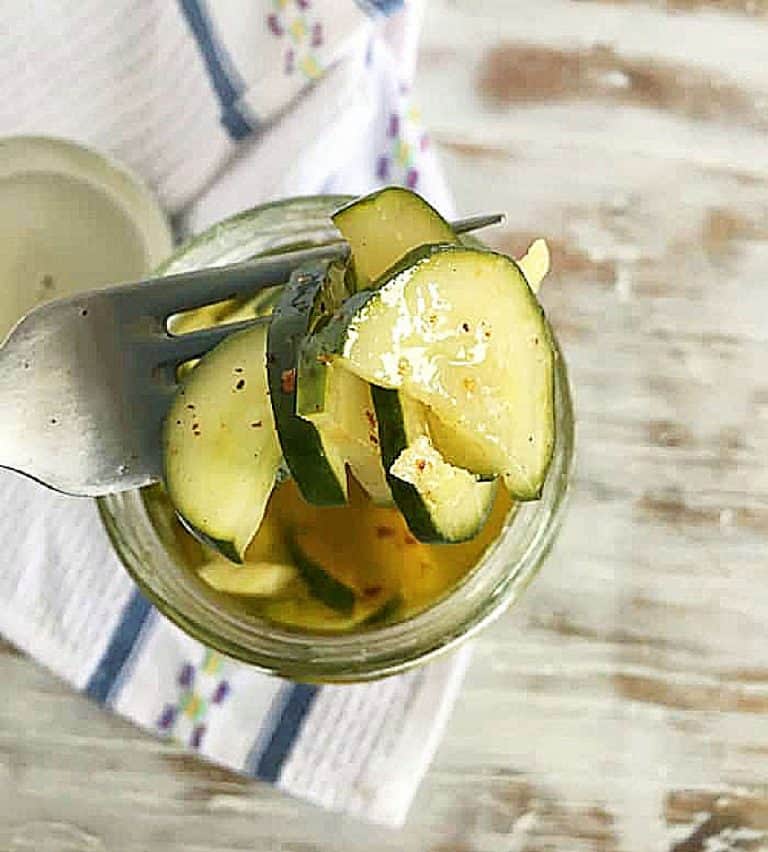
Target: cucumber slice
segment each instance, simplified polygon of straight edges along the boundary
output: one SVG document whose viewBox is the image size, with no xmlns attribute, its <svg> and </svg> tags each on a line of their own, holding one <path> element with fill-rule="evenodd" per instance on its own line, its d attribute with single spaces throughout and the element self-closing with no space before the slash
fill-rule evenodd
<svg viewBox="0 0 768 852">
<path fill-rule="evenodd" d="M 518 500 L 538 499 L 552 454 L 554 439 L 553 365 L 554 352 L 546 319 L 517 264 L 497 253 L 455 246 L 430 246 L 415 250 L 390 271 L 378 291 L 355 293 L 320 333 L 319 357 L 334 359 L 369 382 L 406 393 L 431 408 L 435 416 L 456 434 L 457 457 L 450 461 L 477 475 L 502 475 L 510 494 Z M 476 451 L 460 457 L 464 445 Z"/>
<path fill-rule="evenodd" d="M 271 403 L 283 456 L 305 500 L 316 505 L 338 505 L 347 502 L 347 486 L 345 461 L 337 446 L 325 438 L 313 425 L 296 414 L 297 362 L 300 344 L 323 309 L 328 289 L 329 263 L 318 263 L 295 271 L 282 293 L 269 327 L 267 365 Z"/>
<path fill-rule="evenodd" d="M 267 618 L 273 622 L 305 631 L 309 630 L 321 633 L 340 633 L 364 627 L 372 628 L 393 620 L 398 614 L 402 605 L 401 597 L 395 597 L 380 605 L 374 606 L 360 602 L 349 613 L 340 613 L 311 598 L 293 598 L 266 600 L 260 611 Z"/>
<path fill-rule="evenodd" d="M 297 595 L 284 599 L 277 598 L 266 603 L 262 611 L 265 616 L 283 624 L 326 632 L 339 632 L 361 626 L 374 626 L 392 618 L 402 605 L 402 596 L 397 592 L 389 592 L 382 585 L 375 595 L 370 595 L 339 578 L 315 558 L 306 552 L 300 542 L 301 535 L 298 530 L 287 537 L 288 546 L 299 576 L 303 580 L 306 591 L 305 596 Z"/>
<path fill-rule="evenodd" d="M 388 187 L 350 203 L 333 214 L 331 219 L 350 245 L 352 258 L 352 276 L 355 290 L 366 289 L 409 251 L 418 246 L 435 243 L 457 243 L 457 238 L 448 222 L 418 194 L 401 187 Z"/>
<path fill-rule="evenodd" d="M 207 305 L 175 315 L 169 318 L 168 327 L 175 334 L 182 334 L 216 326 L 220 322 L 223 315 L 232 310 L 237 304 L 236 300 L 230 299 Z"/>
<path fill-rule="evenodd" d="M 369 384 L 341 366 L 322 365 L 312 358 L 308 359 L 306 349 L 302 354 L 298 373 L 297 410 L 300 416 L 312 423 L 325 440 L 335 446 L 346 460 L 350 471 L 376 505 L 386 506 L 393 504 L 379 450 L 378 426 Z"/>
<path fill-rule="evenodd" d="M 238 566 L 224 560 L 212 560 L 201 566 L 198 573 L 202 580 L 218 592 L 243 596 L 269 597 L 278 594 L 297 576 L 297 569 L 292 565 L 270 562 L 247 563 Z"/>
<path fill-rule="evenodd" d="M 288 543 L 291 556 L 301 578 L 304 582 L 313 598 L 332 610 L 343 615 L 351 614 L 355 606 L 356 597 L 354 590 L 337 579 L 318 563 L 311 559 L 300 549 L 295 538 L 291 537 Z"/>
<path fill-rule="evenodd" d="M 453 429 L 445 424 L 429 410 L 427 415 L 430 437 L 445 459 L 453 464 L 466 463 L 471 469 L 481 469 L 484 465 L 484 453 L 482 442 L 475 442 L 470 435 L 457 436 Z M 529 247 L 524 255 L 516 262 L 523 273 L 533 293 L 537 293 L 550 268 L 550 255 L 548 245 L 544 239 L 537 239 Z"/>
<path fill-rule="evenodd" d="M 230 323 L 271 315 L 278 303 L 285 285 L 279 284 L 267 288 L 244 300 L 233 301 L 226 308 L 222 309 L 217 319 L 217 324 Z"/>
<path fill-rule="evenodd" d="M 403 606 L 403 600 L 402 595 L 396 594 L 387 600 L 376 609 L 361 622 L 361 626 L 378 626 L 396 619 Z"/>
<path fill-rule="evenodd" d="M 230 560 L 240 563 L 244 551 L 260 524 L 281 460 L 280 448 L 275 433 L 265 370 L 267 327 L 260 325 L 229 337 L 205 355 L 181 385 L 164 423 L 163 444 L 166 489 L 182 523 L 194 534 Z"/>
<path fill-rule="evenodd" d="M 392 494 L 413 535 L 421 541 L 431 543 L 456 543 L 473 538 L 483 527 L 493 506 L 497 489 L 496 481 L 480 482 L 470 473 L 447 463 L 433 446 L 429 438 L 424 406 L 400 392 L 373 386 L 372 395 L 378 417 L 382 459 L 389 472 L 388 479 Z"/>
<path fill-rule="evenodd" d="M 550 254 L 548 246 L 544 239 L 536 239 L 529 247 L 525 254 L 516 262 L 523 273 L 533 293 L 537 294 L 544 279 L 549 272 L 550 264 Z"/>
<path fill-rule="evenodd" d="M 205 328 L 271 315 L 280 297 L 284 285 L 276 285 L 266 289 L 243 301 L 232 299 L 199 308 L 173 317 L 168 327 L 176 334 L 182 334 Z M 192 359 L 179 365 L 176 372 L 177 381 L 181 382 L 199 363 L 199 359 Z"/>
</svg>

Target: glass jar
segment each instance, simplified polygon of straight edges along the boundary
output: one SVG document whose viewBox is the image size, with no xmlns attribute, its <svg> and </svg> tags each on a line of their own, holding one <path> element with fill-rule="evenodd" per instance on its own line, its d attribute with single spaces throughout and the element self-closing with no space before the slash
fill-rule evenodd
<svg viewBox="0 0 768 852">
<path fill-rule="evenodd" d="M 222 605 L 220 597 L 210 594 L 164 543 L 164 538 L 149 517 L 141 492 L 128 492 L 99 499 L 100 512 L 115 548 L 131 576 L 159 610 L 188 633 L 212 648 L 274 674 L 302 681 L 325 682 L 349 682 L 371 679 L 399 672 L 426 661 L 471 636 L 502 613 L 523 592 L 545 559 L 557 532 L 568 487 L 573 448 L 573 417 L 565 363 L 558 351 L 555 380 L 556 438 L 553 458 L 540 501 L 521 504 L 508 517 L 500 534 L 471 571 L 444 597 L 425 610 L 395 624 L 338 635 L 316 634 L 287 629 Z M 165 274 L 239 261 L 265 251 L 292 244 L 319 243 L 338 237 L 328 215 L 349 198 L 337 195 L 284 200 L 245 212 L 215 226 L 180 249 L 159 271 Z"/>
</svg>

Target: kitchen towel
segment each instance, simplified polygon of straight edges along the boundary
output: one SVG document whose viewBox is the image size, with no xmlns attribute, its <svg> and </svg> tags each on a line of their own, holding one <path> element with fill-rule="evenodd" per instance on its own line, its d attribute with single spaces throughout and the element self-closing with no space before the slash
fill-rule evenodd
<svg viewBox="0 0 768 852">
<path fill-rule="evenodd" d="M 199 0 L 117 0 L 68 4 L 0 0 L 0 134 L 39 133 L 65 136 L 109 152 L 133 167 L 156 191 L 182 233 L 191 233 L 229 214 L 272 198 L 322 192 L 364 192 L 387 182 L 413 186 L 450 214 L 450 200 L 409 97 L 421 4 L 381 0 L 254 0 L 207 4 Z M 93 503 L 52 493 L 18 475 L 0 470 L 0 537 L 4 542 L 0 579 L 0 633 L 80 691 L 158 736 L 173 738 L 206 759 L 268 782 L 319 805 L 390 825 L 400 824 L 432 756 L 462 679 L 469 652 L 465 649 L 415 671 L 370 684 L 317 687 L 266 676 L 199 644 L 166 620 L 138 592 L 113 553 Z"/>
</svg>

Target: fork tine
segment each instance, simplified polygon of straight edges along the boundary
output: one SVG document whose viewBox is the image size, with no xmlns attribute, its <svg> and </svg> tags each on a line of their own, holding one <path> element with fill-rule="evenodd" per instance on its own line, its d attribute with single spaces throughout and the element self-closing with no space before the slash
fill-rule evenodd
<svg viewBox="0 0 768 852">
<path fill-rule="evenodd" d="M 160 339 L 158 358 L 158 364 L 162 366 L 176 364 L 201 356 L 231 334 L 251 328 L 256 325 L 270 322 L 268 316 L 225 324 L 179 335 L 170 334 Z"/>
<path fill-rule="evenodd" d="M 169 284 L 177 292 L 183 293 L 183 297 L 169 296 L 167 302 L 177 312 L 226 298 L 231 295 L 242 295 L 287 279 L 298 266 L 313 260 L 343 258 L 349 252 L 346 243 L 338 242 L 327 246 L 272 256 L 246 263 L 210 269 L 183 275 L 183 280 L 177 288 L 176 276 L 169 276 L 161 281 L 156 289 L 162 290 L 164 298 Z M 244 321 L 224 324 L 179 335 L 167 334 L 160 339 L 158 364 L 162 366 L 173 365 L 201 356 L 231 334 L 250 328 L 259 323 L 268 322 L 268 318 L 262 317 Z M 504 221 L 504 214 L 489 214 L 470 217 L 454 221 L 451 225 L 458 234 L 475 230 Z M 159 302 L 153 302 L 156 309 Z"/>
<path fill-rule="evenodd" d="M 141 313 L 163 320 L 170 315 L 229 298 L 253 294 L 266 287 L 287 281 L 293 271 L 299 266 L 313 261 L 342 259 L 347 256 L 349 249 L 343 242 L 330 245 L 260 258 L 241 263 L 167 276 L 161 280 L 130 285 L 129 300 L 140 305 Z"/>
<path fill-rule="evenodd" d="M 504 213 L 498 214 L 489 214 L 477 215 L 453 221 L 451 225 L 453 229 L 456 233 L 465 233 L 484 228 L 493 225 L 503 223 L 507 217 Z"/>
<path fill-rule="evenodd" d="M 134 314 L 147 315 L 163 321 L 169 316 L 225 299 L 253 294 L 266 287 L 285 282 L 297 267 L 314 261 L 344 259 L 349 253 L 349 245 L 341 240 L 323 246 L 261 257 L 249 261 L 166 276 L 161 281 L 153 280 L 125 286 L 124 290 L 126 307 L 130 304 Z M 504 214 L 490 214 L 469 217 L 454 221 L 452 226 L 459 234 L 476 230 L 504 221 Z"/>
</svg>

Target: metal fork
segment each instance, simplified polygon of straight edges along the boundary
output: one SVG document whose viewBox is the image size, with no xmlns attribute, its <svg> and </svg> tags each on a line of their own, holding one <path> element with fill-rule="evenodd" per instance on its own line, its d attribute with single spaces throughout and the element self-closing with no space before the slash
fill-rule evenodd
<svg viewBox="0 0 768 852">
<path fill-rule="evenodd" d="M 294 270 L 311 261 L 345 258 L 349 249 L 345 242 L 338 240 L 314 248 L 263 257 L 244 262 L 106 288 L 47 303 L 24 315 L 0 348 L 0 466 L 20 472 L 55 490 L 78 496 L 98 496 L 144 486 L 160 480 L 162 469 L 161 425 L 177 387 L 176 368 L 180 363 L 200 356 L 231 333 L 270 319 L 262 318 L 176 335 L 167 330 L 169 316 L 229 298 L 242 297 L 288 280 Z M 467 232 L 502 221 L 502 215 L 482 215 L 453 222 L 456 232 Z"/>
</svg>

